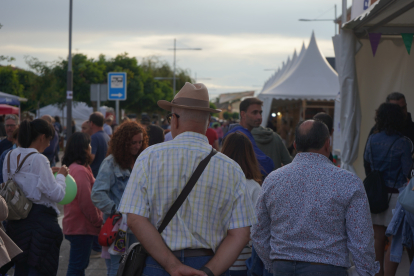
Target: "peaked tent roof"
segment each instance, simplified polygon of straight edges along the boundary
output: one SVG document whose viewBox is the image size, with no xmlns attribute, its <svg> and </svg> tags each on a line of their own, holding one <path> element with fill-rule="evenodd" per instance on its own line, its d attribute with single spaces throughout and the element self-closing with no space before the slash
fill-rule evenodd
<svg viewBox="0 0 414 276">
<path fill-rule="evenodd" d="M 283 78 L 274 85 L 263 90 L 258 96 L 261 100 L 270 98 L 284 100 L 298 100 L 302 99 L 309 100 L 335 100 L 336 97 L 339 91 L 338 75 L 329 64 L 317 45 L 314 33 L 313 32 L 307 49 L 303 48 L 294 65 L 289 68 L 291 69 L 283 73 Z"/>
</svg>

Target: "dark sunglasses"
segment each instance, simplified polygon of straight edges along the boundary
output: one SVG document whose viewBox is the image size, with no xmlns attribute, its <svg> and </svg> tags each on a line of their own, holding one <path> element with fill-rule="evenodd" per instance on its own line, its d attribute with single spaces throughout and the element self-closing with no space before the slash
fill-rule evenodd
<svg viewBox="0 0 414 276">
<path fill-rule="evenodd" d="M 177 118 L 178 120 L 180 116 L 178 114 L 174 113 L 169 113 L 166 117 L 167 120 L 170 125 L 171 123 L 172 115 L 174 114 Z"/>
</svg>

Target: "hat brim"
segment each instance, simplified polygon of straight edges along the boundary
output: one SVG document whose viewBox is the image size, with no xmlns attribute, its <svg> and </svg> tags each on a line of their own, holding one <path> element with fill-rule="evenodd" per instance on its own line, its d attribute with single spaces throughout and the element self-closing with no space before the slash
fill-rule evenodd
<svg viewBox="0 0 414 276">
<path fill-rule="evenodd" d="M 208 108 L 200 107 L 196 107 L 180 105 L 174 104 L 170 102 L 163 100 L 159 100 L 157 103 L 159 107 L 165 110 L 170 111 L 171 111 L 172 107 L 194 110 L 205 111 L 212 113 L 219 113 L 223 110 L 217 109 Z"/>
</svg>

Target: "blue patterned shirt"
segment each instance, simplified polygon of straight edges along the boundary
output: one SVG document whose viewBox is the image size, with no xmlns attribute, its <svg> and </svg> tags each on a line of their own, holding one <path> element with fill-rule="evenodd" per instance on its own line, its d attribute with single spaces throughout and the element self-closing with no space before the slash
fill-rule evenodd
<svg viewBox="0 0 414 276">
<path fill-rule="evenodd" d="M 362 181 L 354 174 L 336 167 L 325 156 L 314 153 L 298 153 L 292 163 L 272 172 L 265 180 L 256 208 L 259 223 L 253 226 L 252 233 L 253 245 L 268 270 L 272 270 L 272 261 L 278 259 L 293 260 L 297 261 L 321 263 L 345 267 L 350 267 L 349 252 L 351 252 L 359 275 L 374 275 L 379 269 L 379 263 L 375 262 L 374 237 L 369 206 Z"/>
<path fill-rule="evenodd" d="M 203 248 L 216 250 L 230 229 L 246 227 L 255 224 L 257 220 L 249 193 L 246 186 L 246 180 L 243 172 L 237 163 L 221 153 L 217 153 L 210 161 L 191 192 L 169 224 L 162 233 L 162 238 L 171 250 L 179 250 L 189 248 Z M 135 164 L 119 206 L 119 211 L 123 213 L 132 213 L 149 218 L 150 222 L 157 228 L 161 225 L 163 218 L 186 184 L 200 162 L 210 153 L 212 148 L 208 143 L 207 136 L 192 132 L 184 132 L 171 141 L 151 146 L 141 153 Z"/>
</svg>

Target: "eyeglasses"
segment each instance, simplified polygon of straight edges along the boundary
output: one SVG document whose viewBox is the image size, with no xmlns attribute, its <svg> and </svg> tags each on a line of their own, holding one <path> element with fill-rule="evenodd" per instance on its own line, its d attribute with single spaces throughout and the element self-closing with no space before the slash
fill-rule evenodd
<svg viewBox="0 0 414 276">
<path fill-rule="evenodd" d="M 167 120 L 170 125 L 171 123 L 172 115 L 174 114 L 177 118 L 178 120 L 180 116 L 178 114 L 174 113 L 169 113 L 166 117 Z"/>
</svg>

